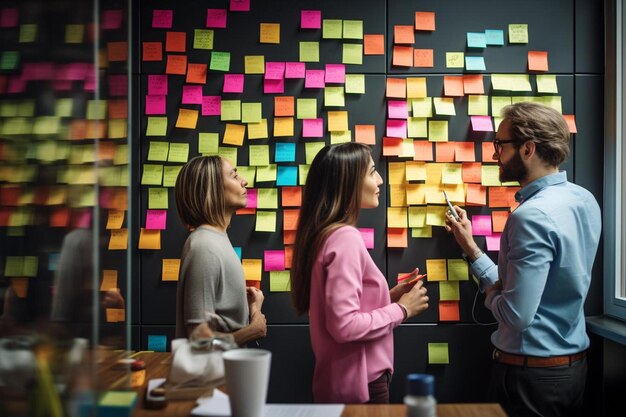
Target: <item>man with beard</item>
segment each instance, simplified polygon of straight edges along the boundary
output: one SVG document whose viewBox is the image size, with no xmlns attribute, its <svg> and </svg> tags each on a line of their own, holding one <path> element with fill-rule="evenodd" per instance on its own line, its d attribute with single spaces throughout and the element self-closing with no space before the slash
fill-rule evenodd
<svg viewBox="0 0 626 417">
<path fill-rule="evenodd" d="M 491 310 L 499 325 L 490 338 L 495 348 L 493 355 L 494 362 L 489 390 L 489 399 L 499 401 L 510 417 L 531 416 L 579 416 L 582 412 L 582 402 L 587 372 L 586 351 L 590 343 L 586 333 L 583 307 L 590 283 L 592 270 L 601 232 L 601 216 L 600 209 L 593 195 L 581 187 L 567 181 L 566 172 L 559 172 L 559 165 L 568 157 L 570 133 L 563 116 L 554 109 L 536 103 L 519 103 L 503 108 L 503 118 L 496 135 L 493 159 L 498 161 L 500 181 L 518 181 L 522 187 L 514 196 L 520 205 L 511 213 L 502 234 L 497 266 L 482 252 L 473 239 L 471 223 L 465 210 L 455 206 L 459 221 L 447 213 L 445 230 L 452 233 L 462 249 L 474 275 L 479 279 L 479 289 L 486 294 L 485 306 Z"/>
</svg>

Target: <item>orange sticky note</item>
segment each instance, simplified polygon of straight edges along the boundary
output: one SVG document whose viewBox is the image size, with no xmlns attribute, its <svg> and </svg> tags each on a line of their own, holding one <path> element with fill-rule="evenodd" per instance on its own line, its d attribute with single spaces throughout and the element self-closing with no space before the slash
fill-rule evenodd
<svg viewBox="0 0 626 417">
<path fill-rule="evenodd" d="M 245 134 L 246 126 L 237 124 L 227 123 L 226 126 L 223 139 L 223 143 L 238 146 L 242 146 Z"/>
<path fill-rule="evenodd" d="M 285 268 L 289 269 L 290 268 L 292 267 L 293 253 L 293 246 L 287 246 L 284 248 L 285 256 Z"/>
<path fill-rule="evenodd" d="M 456 146 L 456 142 L 436 142 L 435 145 L 436 154 L 435 161 L 438 162 L 454 162 Z"/>
<path fill-rule="evenodd" d="M 123 322 L 125 321 L 125 309 L 121 308 L 106 308 L 105 310 L 106 318 L 106 322 L 110 323 Z"/>
<path fill-rule="evenodd" d="M 502 208 L 510 206 L 509 197 L 508 190 L 507 192 L 507 187 L 489 187 L 489 207 L 491 208 L 498 207 Z"/>
<path fill-rule="evenodd" d="M 120 229 L 123 223 L 125 215 L 125 210 L 109 210 L 108 215 L 107 223 L 106 225 L 106 229 Z"/>
<path fill-rule="evenodd" d="M 259 289 L 260 289 L 260 285 L 261 283 L 259 279 L 259 281 L 247 280 L 246 281 L 246 287 L 253 287 Z"/>
<path fill-rule="evenodd" d="M 444 95 L 447 96 L 460 96 L 460 97 L 464 96 L 464 87 L 463 76 L 444 76 Z"/>
<path fill-rule="evenodd" d="M 348 123 L 348 111 L 328 111 L 328 132 L 343 132 L 349 130 Z"/>
<path fill-rule="evenodd" d="M 179 128 L 195 129 L 197 124 L 198 116 L 198 110 L 184 109 L 180 108 L 178 116 L 177 121 L 175 126 Z"/>
<path fill-rule="evenodd" d="M 254 208 L 240 208 L 242 209 L 238 209 L 235 213 L 237 215 L 252 215 L 256 214 L 256 209 Z"/>
<path fill-rule="evenodd" d="M 494 162 L 493 156 L 495 151 L 494 152 L 494 147 L 492 142 L 482 142 L 481 146 L 482 152 L 482 162 Z"/>
<path fill-rule="evenodd" d="M 414 140 L 413 144 L 414 148 L 414 161 L 433 161 L 433 149 L 432 142 L 425 140 Z"/>
<path fill-rule="evenodd" d="M 415 12 L 415 30 L 435 31 L 435 12 Z"/>
<path fill-rule="evenodd" d="M 473 142 L 455 142 L 455 162 L 471 162 L 475 161 L 475 150 Z"/>
<path fill-rule="evenodd" d="M 387 247 L 401 247 L 405 248 L 408 247 L 408 228 L 387 228 Z"/>
<path fill-rule="evenodd" d="M 365 34 L 363 38 L 364 44 L 364 55 L 384 55 L 385 48 L 384 39 L 384 34 Z"/>
<path fill-rule="evenodd" d="M 280 23 L 260 23 L 260 43 L 280 44 Z"/>
<path fill-rule="evenodd" d="M 112 270 L 104 269 L 102 275 L 102 280 L 100 288 L 100 291 L 107 291 L 119 288 L 118 287 L 118 270 Z"/>
<path fill-rule="evenodd" d="M 528 51 L 528 71 L 548 71 L 548 51 Z"/>
<path fill-rule="evenodd" d="M 140 233 L 138 247 L 139 249 L 160 250 L 161 248 L 161 230 L 156 230 L 141 228 Z"/>
<path fill-rule="evenodd" d="M 355 125 L 355 142 L 373 145 L 376 143 L 375 125 Z"/>
<path fill-rule="evenodd" d="M 483 74 L 470 74 L 463 76 L 463 86 L 465 94 L 484 94 L 484 89 Z"/>
<path fill-rule="evenodd" d="M 126 227 L 121 229 L 115 229 L 111 230 L 111 236 L 108 247 L 109 250 L 126 250 L 128 247 L 128 230 Z"/>
<path fill-rule="evenodd" d="M 162 52 L 162 42 L 143 42 L 143 52 L 142 57 L 143 61 L 160 61 L 163 59 Z"/>
<path fill-rule="evenodd" d="M 274 127 L 273 136 L 277 137 L 292 136 L 294 135 L 294 117 L 274 117 Z"/>
<path fill-rule="evenodd" d="M 393 47 L 393 57 L 392 64 L 396 66 L 413 67 L 413 48 L 410 46 L 397 46 L 397 45 Z"/>
<path fill-rule="evenodd" d="M 187 63 L 187 57 L 184 55 L 167 55 L 167 60 L 166 69 L 165 74 L 185 75 L 186 71 Z"/>
<path fill-rule="evenodd" d="M 506 211 L 494 210 L 492 213 L 492 227 L 494 233 L 498 233 L 503 232 L 505 225 L 507 220 L 510 215 L 510 211 Z"/>
<path fill-rule="evenodd" d="M 187 69 L 186 83 L 206 84 L 207 64 L 197 64 L 189 63 Z"/>
<path fill-rule="evenodd" d="M 387 78 L 386 87 L 386 98 L 406 98 L 406 78 Z"/>
<path fill-rule="evenodd" d="M 455 300 L 448 300 L 444 301 L 439 301 L 439 317 L 440 321 L 460 321 L 459 306 L 459 301 Z"/>
<path fill-rule="evenodd" d="M 577 129 L 575 119 L 575 115 L 563 115 L 568 125 L 570 134 L 571 133 L 577 133 Z"/>
<path fill-rule="evenodd" d="M 468 163 L 462 163 L 462 179 L 464 183 L 476 183 L 480 184 L 482 179 L 482 164 L 479 162 L 472 162 Z"/>
<path fill-rule="evenodd" d="M 298 220 L 300 212 L 300 209 L 284 209 L 283 212 L 283 229 L 286 231 L 295 231 L 297 227 Z"/>
<path fill-rule="evenodd" d="M 434 60 L 433 49 L 414 49 L 414 67 L 431 68 L 434 66 Z"/>
<path fill-rule="evenodd" d="M 69 208 L 57 208 L 59 209 L 54 209 L 50 215 L 50 227 L 65 227 L 69 225 L 70 217 L 70 212 Z"/>
<path fill-rule="evenodd" d="M 125 42 L 107 42 L 107 58 L 109 62 L 120 62 L 127 61 L 128 57 L 128 43 L 124 41 Z"/>
<path fill-rule="evenodd" d="M 28 278 L 24 277 L 11 277 L 11 286 L 18 298 L 26 298 L 28 291 Z"/>
<path fill-rule="evenodd" d="M 486 206 L 487 187 L 483 186 L 479 183 L 471 183 L 466 185 L 466 204 L 474 206 Z"/>
<path fill-rule="evenodd" d="M 403 139 L 401 138 L 383 137 L 383 156 L 399 156 L 402 151 L 402 147 Z"/>
<path fill-rule="evenodd" d="M 161 276 L 162 281 L 178 281 L 179 277 L 180 264 L 181 260 L 179 259 L 162 259 L 162 278 Z"/>
<path fill-rule="evenodd" d="M 166 39 L 165 52 L 186 52 L 186 32 L 178 32 L 168 31 L 166 34 Z"/>
<path fill-rule="evenodd" d="M 294 116 L 294 96 L 276 96 L 274 99 L 274 116 Z"/>
<path fill-rule="evenodd" d="M 125 99 L 118 100 L 107 100 L 107 109 L 108 115 L 110 119 L 124 119 L 128 117 L 128 101 Z"/>
<path fill-rule="evenodd" d="M 413 27 L 408 25 L 394 25 L 394 44 L 415 44 L 415 35 Z"/>
<path fill-rule="evenodd" d="M 298 186 L 291 187 L 281 187 L 281 203 L 283 207 L 300 207 L 302 199 L 302 187 Z"/>
<path fill-rule="evenodd" d="M 262 259 L 242 259 L 242 266 L 244 270 L 245 281 L 261 281 L 262 273 Z"/>
<path fill-rule="evenodd" d="M 283 233 L 283 244 L 285 245 L 294 244 L 295 242 L 295 236 L 296 232 L 295 230 L 289 231 L 285 230 Z"/>
</svg>

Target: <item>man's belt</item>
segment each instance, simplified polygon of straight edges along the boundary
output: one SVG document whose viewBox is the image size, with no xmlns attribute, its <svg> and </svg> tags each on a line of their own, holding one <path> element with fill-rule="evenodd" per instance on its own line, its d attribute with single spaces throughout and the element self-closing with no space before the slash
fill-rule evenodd
<svg viewBox="0 0 626 417">
<path fill-rule="evenodd" d="M 568 355 L 545 357 L 529 356 L 512 354 L 504 352 L 498 349 L 494 349 L 493 354 L 493 360 L 498 363 L 517 366 L 530 367 L 552 367 L 568 365 L 568 366 L 583 359 L 586 355 L 586 351 Z"/>
</svg>

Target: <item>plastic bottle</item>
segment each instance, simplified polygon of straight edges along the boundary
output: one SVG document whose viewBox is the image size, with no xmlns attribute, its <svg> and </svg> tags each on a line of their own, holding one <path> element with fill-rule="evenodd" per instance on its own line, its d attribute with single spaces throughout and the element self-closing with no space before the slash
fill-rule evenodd
<svg viewBox="0 0 626 417">
<path fill-rule="evenodd" d="M 406 386 L 406 395 L 403 400 L 407 407 L 407 417 L 437 417 L 436 401 L 434 397 L 434 377 L 429 374 L 418 374 L 416 373 L 407 375 Z"/>
</svg>

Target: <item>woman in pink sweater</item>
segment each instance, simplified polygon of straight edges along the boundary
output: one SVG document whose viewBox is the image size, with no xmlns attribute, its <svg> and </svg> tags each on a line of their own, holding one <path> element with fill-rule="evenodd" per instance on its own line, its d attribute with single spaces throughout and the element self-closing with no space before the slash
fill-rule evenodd
<svg viewBox="0 0 626 417">
<path fill-rule="evenodd" d="M 313 394 L 316 402 L 343 403 L 385 403 L 389 401 L 389 384 L 393 368 L 393 329 L 406 319 L 422 312 L 428 307 L 428 297 L 421 281 L 409 285 L 410 278 L 390 290 L 387 281 L 368 253 L 359 231 L 355 228 L 360 208 L 377 208 L 382 180 L 376 169 L 368 146 L 356 143 L 325 146 L 316 156 L 308 173 L 297 230 L 291 274 L 292 299 L 298 314 L 309 313 L 311 341 L 316 360 L 313 382 Z"/>
</svg>

